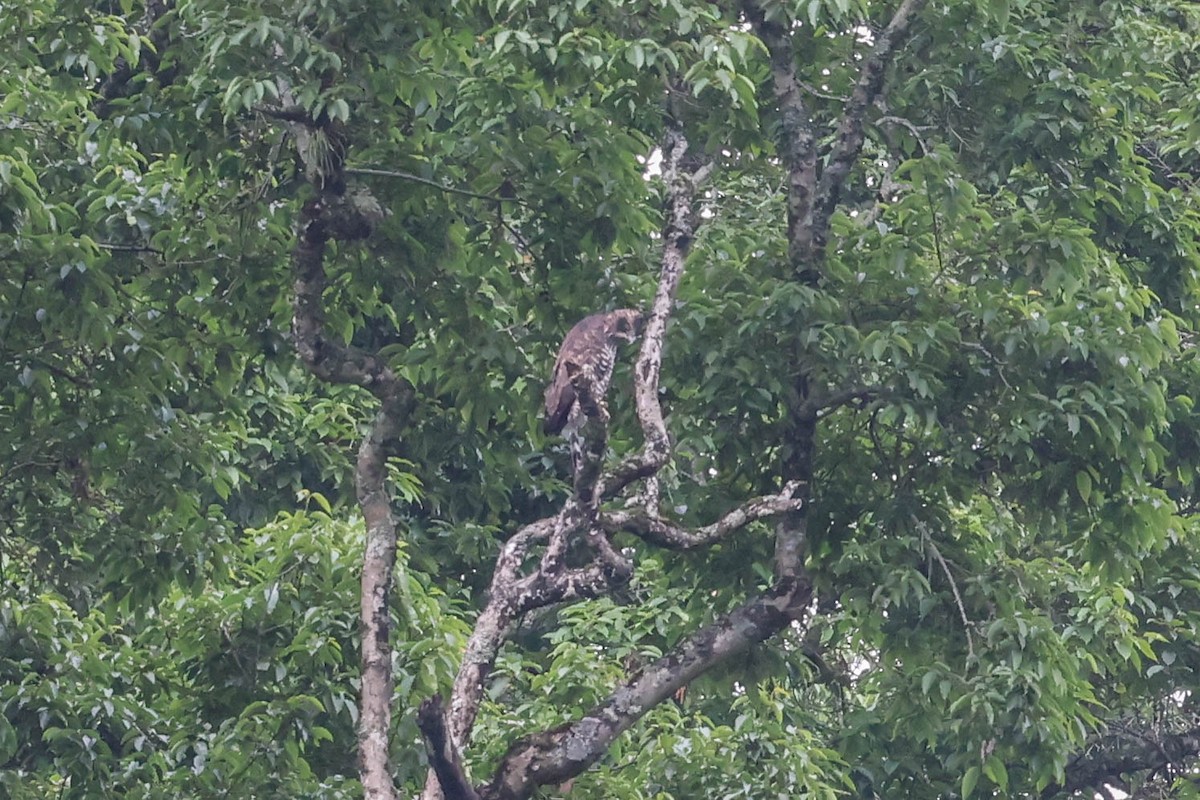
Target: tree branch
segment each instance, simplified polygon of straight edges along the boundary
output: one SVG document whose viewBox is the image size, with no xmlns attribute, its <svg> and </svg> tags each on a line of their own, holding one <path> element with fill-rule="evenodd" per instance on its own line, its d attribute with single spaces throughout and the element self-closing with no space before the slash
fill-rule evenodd
<svg viewBox="0 0 1200 800">
<path fill-rule="evenodd" d="M 1097 788 L 1108 782 L 1121 783 L 1120 775 L 1158 770 L 1175 765 L 1181 771 L 1200 756 L 1200 727 L 1178 733 L 1151 735 L 1134 738 L 1117 734 L 1104 737 L 1099 744 L 1067 765 L 1063 783 L 1046 788 L 1041 794 L 1043 800 L 1058 797 L 1069 797 L 1081 791 Z"/>
<path fill-rule="evenodd" d="M 928 551 L 941 567 L 949 583 L 964 629 L 967 645 L 967 652 L 968 664 L 974 661 L 975 657 L 972 632 L 972 624 L 967 614 L 965 606 L 956 581 L 946 561 L 934 542 L 928 526 L 922 521 L 913 516 L 913 521 L 922 534 L 922 538 Z"/>
<path fill-rule="evenodd" d="M 769 18 L 758 0 L 745 0 L 744 10 L 756 33 L 768 51 L 774 92 L 780 119 L 778 143 L 779 153 L 787 172 L 787 233 L 789 262 L 794 273 L 810 284 L 816 282 L 819 254 L 814 251 L 812 210 L 817 190 L 817 133 L 803 95 L 803 83 L 798 79 L 793 41 L 787 27 Z"/>
<path fill-rule="evenodd" d="M 170 32 L 162 22 L 174 8 L 173 0 L 147 0 L 139 34 L 148 38 L 151 47 L 141 49 L 142 56 L 150 70 L 157 71 L 161 62 L 161 57 L 170 43 Z M 110 110 L 110 103 L 123 95 L 135 74 L 137 65 L 131 64 L 124 56 L 116 58 L 114 71 L 103 79 L 97 89 L 97 98 L 94 106 L 98 116 L 106 117 Z M 164 84 L 170 82 L 175 68 L 171 68 L 170 73 L 157 76 Z"/>
<path fill-rule="evenodd" d="M 308 130 L 307 146 L 298 134 L 297 142 L 318 196 L 302 205 L 293 255 L 293 344 L 302 362 L 317 378 L 334 383 L 346 383 L 364 387 L 381 402 L 358 453 L 355 476 L 356 492 L 366 528 L 366 541 L 361 583 L 361 672 L 358 747 L 360 778 L 367 800 L 393 800 L 395 794 L 389 762 L 389 740 L 393 689 L 390 608 L 397 543 L 396 525 L 387 488 L 387 462 L 415 404 L 415 387 L 392 371 L 382 356 L 342 343 L 326 333 L 323 295 L 326 284 L 325 261 L 329 239 L 349 242 L 367 238 L 383 215 L 382 209 L 366 189 L 345 193 L 343 135 L 331 122 L 323 126 L 311 123 L 293 123 L 297 131 Z M 319 139 L 327 149 L 310 146 Z"/>
<path fill-rule="evenodd" d="M 422 703 L 418 711 L 418 726 L 424 736 L 431 767 L 436 776 L 446 800 L 476 800 L 480 799 L 469 782 L 462 767 L 460 755 L 446 729 L 440 696 L 435 695 Z"/>
<path fill-rule="evenodd" d="M 856 386 L 850 386 L 828 393 L 812 393 L 797 408 L 797 413 L 802 416 L 807 415 L 819 415 L 855 401 L 869 400 L 881 394 L 882 390 L 876 387 Z"/>
<path fill-rule="evenodd" d="M 688 143 L 681 130 L 671 126 L 664 145 L 664 178 L 668 187 L 661 274 L 652 312 L 643 332 L 642 348 L 634 370 L 638 416 L 646 442 L 642 452 L 626 460 L 609 475 L 603 473 L 603 459 L 607 444 L 608 417 L 603 398 L 589 397 L 586 382 L 573 383 L 586 418 L 580 429 L 583 459 L 575 473 L 573 491 L 560 513 L 523 528 L 505 544 L 497 560 L 488 604 L 481 613 L 469 641 L 452 691 L 448 724 L 451 739 L 459 748 L 468 744 L 487 676 L 500 649 L 520 615 L 552 604 L 601 596 L 630 578 L 633 563 L 614 550 L 598 520 L 600 498 L 614 495 L 634 480 L 651 476 L 668 461 L 670 445 L 657 396 L 663 337 L 687 252 L 695 230 L 694 198 L 696 186 L 708 177 L 710 167 L 687 155 Z M 568 568 L 566 555 L 582 548 L 589 560 L 581 566 Z M 532 547 L 546 545 L 533 571 L 523 569 Z M 440 795 L 432 773 L 427 779 L 423 799 L 436 800 Z"/>
<path fill-rule="evenodd" d="M 636 410 L 644 439 L 643 450 L 629 457 L 600 482 L 600 497 L 613 497 L 635 480 L 651 476 L 665 465 L 670 455 L 670 443 L 658 397 L 663 342 L 667 322 L 671 314 L 674 297 L 684 270 L 687 253 L 695 237 L 696 219 L 694 200 L 697 189 L 706 181 L 713 167 L 712 162 L 702 162 L 688 153 L 688 142 L 682 130 L 672 124 L 668 129 L 663 149 L 663 179 L 668 191 L 659 284 L 651 311 L 644 328 L 641 348 L 634 369 Z"/>
<path fill-rule="evenodd" d="M 364 175 L 394 178 L 431 187 L 444 192 L 497 203 L 508 202 L 525 205 L 519 198 L 484 194 L 475 192 L 444 184 L 438 181 L 402 171 L 362 167 L 346 167 L 346 173 L 350 175 Z"/>
<path fill-rule="evenodd" d="M 784 487 L 783 492 L 754 499 L 731 511 L 717 521 L 707 526 L 693 530 L 686 529 L 660 517 L 643 512 L 622 511 L 608 512 L 601 515 L 601 526 L 612 532 L 623 530 L 632 533 L 652 544 L 669 549 L 693 549 L 713 544 L 751 522 L 789 511 L 799 511 L 804 501 L 792 497 L 799 487 L 798 483 L 793 482 Z"/>
<path fill-rule="evenodd" d="M 926 0 L 904 0 L 886 27 L 878 36 L 871 54 L 867 57 L 836 132 L 836 137 L 818 186 L 812 222 L 816 247 L 822 252 L 826 242 L 830 218 L 838 203 L 851 167 L 860 154 L 864 140 L 864 117 L 882 89 L 885 75 L 914 18 L 923 6 Z"/>
<path fill-rule="evenodd" d="M 455 747 L 464 748 L 470 743 L 472 730 L 490 671 L 501 647 L 522 615 L 558 603 L 599 597 L 614 586 L 627 581 L 632 571 L 632 563 L 615 552 L 602 532 L 590 530 L 581 537 L 579 532 L 596 514 L 594 503 L 587 510 L 573 496 L 559 514 L 527 525 L 505 543 L 497 559 L 489 594 L 490 600 L 477 619 L 466 647 L 453 687 L 448 718 L 450 739 Z M 567 544 L 580 537 L 592 552 L 592 560 L 581 567 L 569 570 L 564 563 Z M 548 544 L 535 570 L 526 575 L 522 570 L 531 548 L 540 544 Z M 422 796 L 426 800 L 436 800 L 442 796 L 435 774 L 430 772 Z"/>
<path fill-rule="evenodd" d="M 531 795 L 537 786 L 560 783 L 596 762 L 617 737 L 646 713 L 690 681 L 736 653 L 777 634 L 801 615 L 811 599 L 812 587 L 806 582 L 779 585 L 683 640 L 671 652 L 652 663 L 615 690 L 608 699 L 578 721 L 521 739 L 510 748 L 489 784 L 480 793 L 485 800 L 523 800 Z"/>
<path fill-rule="evenodd" d="M 795 274 L 807 283 L 815 283 L 824 255 L 830 219 L 839 202 L 847 176 L 863 145 L 865 115 L 880 94 L 887 69 L 925 0 L 904 0 L 884 30 L 879 33 L 871 53 L 865 60 L 836 130 L 833 147 L 818 178 L 817 147 L 820 135 L 804 100 L 805 85 L 797 76 L 795 47 L 792 30 L 769 17 L 759 0 L 745 0 L 744 9 L 748 19 L 769 53 L 774 93 L 780 117 L 779 152 L 788 173 L 788 226 L 789 260 Z"/>
<path fill-rule="evenodd" d="M 787 228 L 789 265 L 797 279 L 807 286 L 817 286 L 824 259 L 831 216 L 838 203 L 852 164 L 862 151 L 864 116 L 881 92 L 885 73 L 917 12 L 926 0 L 904 0 L 886 28 L 879 34 L 871 54 L 866 59 L 836 130 L 833 147 L 818 178 L 817 145 L 819 134 L 803 98 L 803 86 L 797 76 L 793 29 L 773 19 L 759 0 L 744 0 L 745 15 L 769 53 L 773 88 L 779 116 L 778 150 L 787 172 Z M 802 349 L 798 349 L 793 398 L 790 402 L 782 471 L 785 479 L 803 482 L 805 493 L 810 482 L 816 438 L 817 413 L 823 400 L 814 399 Z M 776 530 L 775 573 L 779 580 L 796 580 L 802 575 L 807 520 L 800 511 L 782 514 Z"/>
</svg>

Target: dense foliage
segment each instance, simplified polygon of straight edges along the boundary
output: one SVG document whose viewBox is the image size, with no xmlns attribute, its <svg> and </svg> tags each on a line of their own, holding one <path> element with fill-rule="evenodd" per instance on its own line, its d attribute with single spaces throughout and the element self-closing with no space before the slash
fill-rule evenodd
<svg viewBox="0 0 1200 800">
<path fill-rule="evenodd" d="M 788 226 L 788 129 L 763 26 L 787 30 L 818 151 L 828 157 L 870 49 L 900 4 L 870 0 L 743 4 L 689 0 L 538 0 L 223 2 L 216 0 L 28 0 L 0 5 L 0 465 L 0 794 L 13 797 L 357 797 L 359 571 L 365 540 L 355 493 L 355 452 L 379 405 L 368 390 L 322 381 L 298 360 L 291 331 L 297 220 L 323 180 L 322 154 L 344 159 L 348 187 L 368 189 L 385 214 L 369 238 L 331 246 L 324 324 L 342 343 L 380 354 L 415 394 L 388 476 L 400 537 L 394 597 L 392 769 L 400 797 L 415 796 L 427 778 L 416 705 L 450 685 L 505 538 L 555 509 L 570 492 L 567 447 L 540 433 L 541 392 L 563 333 L 585 313 L 650 303 L 656 285 L 666 191 L 655 170 L 667 117 L 715 164 L 666 340 L 660 397 L 675 450 L 660 476 L 663 507 L 695 527 L 779 486 L 801 450 L 798 391 L 820 400 L 807 475 L 805 572 L 816 592 L 806 621 L 703 674 L 677 701 L 656 705 L 593 766 L 545 796 L 616 798 L 1087 796 L 1105 784 L 1148 796 L 1193 797 L 1200 746 L 1200 545 L 1197 327 L 1200 311 L 1200 8 L 1183 0 L 927 2 L 864 115 L 865 140 L 841 186 L 820 258 L 800 265 Z M 759 521 L 711 547 L 679 553 L 617 533 L 616 544 L 637 551 L 634 578 L 615 595 L 541 610 L 524 618 L 496 661 L 465 761 L 473 776 L 488 776 L 517 737 L 578 719 L 626 678 L 772 582 L 772 526 Z M 611 392 L 613 457 L 641 446 L 623 365 Z M 296 135 L 295 108 L 341 136 Z"/>
</svg>

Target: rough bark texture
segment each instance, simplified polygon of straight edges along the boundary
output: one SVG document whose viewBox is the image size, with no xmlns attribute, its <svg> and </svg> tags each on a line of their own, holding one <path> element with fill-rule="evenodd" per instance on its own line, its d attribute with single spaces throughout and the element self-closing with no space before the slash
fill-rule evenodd
<svg viewBox="0 0 1200 800">
<path fill-rule="evenodd" d="M 763 7 L 757 2 L 751 1 L 744 4 L 745 15 L 769 53 L 773 88 L 779 116 L 778 152 L 787 170 L 787 234 L 789 258 L 793 271 L 808 283 L 815 282 L 819 256 L 814 240 L 813 211 L 817 182 L 817 132 L 806 104 L 796 69 L 796 51 L 792 31 L 779 22 L 769 19 Z"/>
<path fill-rule="evenodd" d="M 788 172 L 788 226 L 789 260 L 797 276 L 807 284 L 818 281 L 828 236 L 830 218 L 838 203 L 852 166 L 861 154 L 866 116 L 882 90 L 886 72 L 926 0 L 904 0 L 886 27 L 877 35 L 871 53 L 864 61 L 854 88 L 837 127 L 830 152 L 822 157 L 817 146 L 827 132 L 816 128 L 804 99 L 803 89 L 796 70 L 797 51 L 794 31 L 769 18 L 765 8 L 758 0 L 747 0 L 743 8 L 757 35 L 769 52 L 774 94 L 780 123 L 778 141 L 779 154 Z M 825 169 L 819 171 L 816 165 L 823 160 Z"/>
<path fill-rule="evenodd" d="M 1070 797 L 1082 792 L 1088 797 L 1095 796 L 1106 784 L 1122 788 L 1126 795 L 1130 790 L 1125 776 L 1149 774 L 1166 780 L 1169 785 L 1174 776 L 1188 775 L 1193 770 L 1192 763 L 1200 754 L 1200 727 L 1177 733 L 1169 733 L 1143 729 L 1132 731 L 1109 731 L 1084 753 L 1066 766 L 1064 783 L 1046 788 L 1040 796 L 1045 800 L 1060 797 Z"/>
<path fill-rule="evenodd" d="M 839 125 L 827 165 L 820 178 L 812 217 L 813 243 L 822 253 L 827 242 L 830 218 L 837 205 L 854 161 L 859 157 L 864 141 L 864 125 L 866 113 L 874 104 L 883 87 L 886 70 L 893 60 L 896 50 L 904 40 L 915 16 L 925 4 L 925 0 L 904 0 L 884 30 L 877 35 L 872 52 L 864 63 Z"/>
<path fill-rule="evenodd" d="M 664 143 L 663 176 L 668 192 L 659 283 L 651 311 L 646 320 L 640 353 L 635 365 L 635 404 L 644 439 L 643 451 L 628 458 L 600 483 L 601 497 L 613 497 L 633 481 L 651 476 L 665 465 L 670 455 L 670 445 L 658 396 L 663 341 L 675 294 L 684 270 L 686 255 L 695 236 L 696 216 L 694 201 L 697 186 L 707 180 L 712 164 L 702 164 L 688 154 L 688 143 L 681 130 L 669 127 Z"/>
<path fill-rule="evenodd" d="M 388 756 L 393 682 L 391 663 L 389 604 L 398 539 L 386 482 L 386 460 L 403 429 L 414 400 L 413 386 L 397 376 L 378 355 L 344 345 L 325 334 L 323 296 L 326 283 L 325 262 L 328 240 L 351 241 L 366 238 L 382 214 L 378 205 L 366 191 L 344 192 L 343 146 L 321 155 L 317 197 L 303 204 L 297 229 L 297 242 L 293 255 L 293 345 L 304 364 L 316 376 L 329 382 L 354 384 L 369 390 L 380 403 L 369 431 L 359 449 L 355 475 L 357 496 L 366 526 L 366 544 L 361 583 L 361 678 L 358 744 L 360 779 L 368 800 L 390 800 L 395 796 Z M 340 142 L 337 130 L 324 130 L 326 140 Z M 296 122 L 298 128 L 317 129 L 316 121 Z"/>
<path fill-rule="evenodd" d="M 709 174 L 710 166 L 689 155 L 687 141 L 680 129 L 671 127 L 664 143 L 664 179 L 667 195 L 660 280 L 653 306 L 647 317 L 641 348 L 634 370 L 636 410 L 644 439 L 644 447 L 605 473 L 603 467 L 608 421 L 602 402 L 580 403 L 591 412 L 582 427 L 584 461 L 577 473 L 573 493 L 559 514 L 523 528 L 505 544 L 497 561 L 489 603 L 477 621 L 455 683 L 447 722 L 451 752 L 467 746 L 486 680 L 499 649 L 522 614 L 553 604 L 600 596 L 627 580 L 633 567 L 609 542 L 609 533 L 619 527 L 639 533 L 648 541 L 670 547 L 692 547 L 718 540 L 753 521 L 799 507 L 794 483 L 778 494 L 753 500 L 708 527 L 691 532 L 662 517 L 653 478 L 670 458 L 671 447 L 658 398 L 663 339 L 690 243 L 695 236 L 697 187 Z M 805 609 L 811 592 L 806 581 L 789 581 L 688 638 L 671 653 L 628 680 L 605 704 L 575 723 L 524 739 L 512 748 L 492 780 L 477 793 L 484 798 L 527 798 L 539 785 L 567 780 L 601 757 L 614 738 L 662 700 L 723 659 L 779 632 Z M 600 512 L 600 500 L 617 496 L 637 481 L 643 481 L 639 512 Z M 569 546 L 577 553 L 581 546 L 592 558 L 584 567 L 568 568 L 564 560 Z M 423 797 L 430 800 L 440 797 L 437 772 L 431 772 Z M 532 571 L 521 571 L 536 547 L 542 554 Z M 442 764 L 445 779 L 459 785 Z"/>
<path fill-rule="evenodd" d="M 669 444 L 657 398 L 657 390 L 662 341 L 687 250 L 694 235 L 695 215 L 693 204 L 696 185 L 706 177 L 709 170 L 693 160 L 694 169 L 686 171 L 687 143 L 681 132 L 673 129 L 666 143 L 664 175 L 670 192 L 664 239 L 662 276 L 652 311 L 648 317 L 635 374 L 638 415 L 647 441 L 644 449 L 607 476 L 602 469 L 609 423 L 602 398 L 579 397 L 581 407 L 588 413 L 578 435 L 582 438 L 582 462 L 576 472 L 572 495 L 558 514 L 529 525 L 514 535 L 501 550 L 491 584 L 490 602 L 480 615 L 468 644 L 452 693 L 447 725 L 454 747 L 464 748 L 469 742 L 487 676 L 499 650 L 519 616 L 544 606 L 600 596 L 628 580 L 633 568 L 629 560 L 614 549 L 599 519 L 600 498 L 614 495 L 630 483 L 661 468 L 669 456 Z M 583 567 L 568 567 L 564 558 L 570 548 L 577 553 L 581 548 L 592 556 Z M 423 797 L 432 800 L 440 796 L 436 777 L 431 771 Z M 523 566 L 535 546 L 542 552 L 535 568 L 523 571 Z"/>
<path fill-rule="evenodd" d="M 607 512 L 601 515 L 600 522 L 605 529 L 612 532 L 622 530 L 635 534 L 650 544 L 669 549 L 679 549 L 683 550 L 709 546 L 741 529 L 753 521 L 782 514 L 786 512 L 802 510 L 802 501 L 792 497 L 802 488 L 798 482 L 788 483 L 779 494 L 757 498 L 731 511 L 713 524 L 694 530 L 677 525 L 655 513 L 643 511 L 619 511 Z"/>
<path fill-rule="evenodd" d="M 518 742 L 509 750 L 491 782 L 479 795 L 487 800 L 516 800 L 529 797 L 537 786 L 559 783 L 581 772 L 601 757 L 616 737 L 627 729 L 651 708 L 674 694 L 677 690 L 725 659 L 775 635 L 800 615 L 811 597 L 811 588 L 806 582 L 785 586 L 778 586 L 690 636 L 668 654 L 646 667 L 610 695 L 608 699 L 582 719 L 554 730 L 533 735 Z"/>
<path fill-rule="evenodd" d="M 423 702 L 418 712 L 418 725 L 424 736 L 431 768 L 435 775 L 446 800 L 479 800 L 479 796 L 469 782 L 461 763 L 461 757 L 447 730 L 440 696 L 436 695 Z"/>
<path fill-rule="evenodd" d="M 925 0 L 905 0 L 876 39 L 873 49 L 862 65 L 854 88 L 834 133 L 834 142 L 828 154 L 818 153 L 818 144 L 828 131 L 818 130 L 806 105 L 797 71 L 796 29 L 773 20 L 759 0 L 746 0 L 743 7 L 747 18 L 769 53 L 773 88 L 779 119 L 778 151 L 788 174 L 787 213 L 788 253 L 791 270 L 798 281 L 810 286 L 819 287 L 832 213 L 836 208 L 853 165 L 861 153 L 866 115 L 882 91 L 886 71 Z M 819 401 L 815 396 L 803 349 L 796 346 L 797 375 L 794 382 L 781 472 L 785 480 L 798 482 L 801 488 L 796 497 L 804 506 L 810 495 Z M 775 574 L 780 581 L 797 580 L 802 574 L 808 520 L 804 511 L 791 511 L 781 516 L 776 529 Z M 864 390 L 846 390 L 852 395 Z"/>
</svg>

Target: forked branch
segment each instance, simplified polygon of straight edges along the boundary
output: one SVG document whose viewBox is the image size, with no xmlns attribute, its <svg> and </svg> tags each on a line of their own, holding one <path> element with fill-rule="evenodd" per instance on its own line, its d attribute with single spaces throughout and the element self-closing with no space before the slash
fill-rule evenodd
<svg viewBox="0 0 1200 800">
<path fill-rule="evenodd" d="M 856 84 L 837 129 L 834 143 L 819 181 L 812 225 L 823 244 L 831 216 L 837 205 L 851 168 L 861 152 L 864 141 L 864 122 L 867 111 L 873 105 L 883 86 L 885 74 L 916 15 L 925 4 L 925 0 L 904 0 L 886 27 L 878 35 L 871 53 L 863 63 Z"/>
<path fill-rule="evenodd" d="M 522 529 L 505 544 L 497 561 L 489 602 L 478 619 L 454 687 L 447 724 L 447 756 L 442 767 L 448 791 L 459 792 L 460 773 L 445 766 L 456 751 L 468 744 L 487 675 L 519 616 L 547 605 L 602 595 L 631 576 L 632 563 L 613 547 L 608 535 L 620 528 L 670 547 L 698 547 L 718 540 L 752 521 L 800 509 L 799 483 L 788 484 L 779 494 L 753 499 L 707 527 L 690 532 L 660 517 L 654 479 L 670 458 L 671 447 L 658 397 L 663 341 L 696 223 L 695 195 L 712 167 L 690 154 L 683 131 L 671 126 L 664 143 L 663 175 L 667 188 L 661 269 L 657 293 L 645 324 L 641 349 L 634 370 L 636 409 L 644 440 L 643 448 L 606 473 L 602 461 L 607 441 L 607 419 L 601 398 L 581 398 L 581 407 L 590 409 L 581 428 L 583 462 L 576 471 L 574 491 L 558 514 Z M 579 721 L 526 737 L 513 746 L 488 784 L 474 790 L 484 800 L 524 800 L 540 785 L 560 782 L 578 774 L 601 757 L 613 740 L 655 705 L 722 660 L 778 633 L 806 612 L 812 591 L 806 576 L 794 576 L 686 638 L 670 653 L 629 678 L 609 699 Z M 646 482 L 643 507 L 637 511 L 603 512 L 601 500 L 617 496 L 639 479 Z M 424 800 L 439 798 L 438 777 L 430 774 Z M 587 555 L 584 566 L 568 567 L 567 553 Z M 437 736 L 436 719 L 430 717 L 432 734 Z M 535 567 L 527 566 L 541 547 Z"/>
<path fill-rule="evenodd" d="M 686 638 L 668 654 L 650 664 L 617 688 L 606 700 L 581 719 L 555 729 L 527 737 L 511 747 L 490 783 L 479 792 L 485 800 L 522 800 L 530 796 L 537 786 L 560 783 L 579 773 L 602 757 L 614 740 L 653 707 L 672 695 L 675 691 L 729 657 L 778 634 L 802 613 L 812 596 L 811 586 L 805 582 L 784 587 L 776 587 Z"/>
<path fill-rule="evenodd" d="M 672 128 L 664 144 L 664 176 L 669 194 L 660 282 L 654 305 L 644 330 L 642 348 L 635 370 L 638 417 L 647 441 L 643 451 L 606 476 L 602 469 L 607 442 L 607 415 L 600 412 L 604 398 L 579 397 L 581 408 L 590 409 L 580 430 L 582 462 L 576 471 L 573 492 L 560 512 L 523 528 L 505 543 L 497 559 L 488 604 L 480 614 L 466 648 L 452 692 L 447 725 L 453 743 L 460 749 L 468 744 L 486 680 L 501 647 L 522 614 L 553 604 L 596 597 L 629 580 L 633 564 L 614 549 L 598 519 L 600 499 L 658 471 L 669 457 L 669 443 L 657 397 L 663 338 L 688 247 L 694 235 L 695 214 L 693 206 L 696 185 L 706 177 L 709 169 L 688 158 L 686 139 L 680 131 Z M 590 554 L 590 560 L 582 566 L 567 568 L 567 552 L 580 549 Z M 439 796 L 435 776 L 429 776 L 423 798 L 433 800 Z M 526 564 L 536 546 L 543 549 L 532 571 Z M 576 392 L 587 393 L 586 381 L 573 382 Z M 696 164 L 695 169 L 685 172 L 684 163 Z"/>
</svg>

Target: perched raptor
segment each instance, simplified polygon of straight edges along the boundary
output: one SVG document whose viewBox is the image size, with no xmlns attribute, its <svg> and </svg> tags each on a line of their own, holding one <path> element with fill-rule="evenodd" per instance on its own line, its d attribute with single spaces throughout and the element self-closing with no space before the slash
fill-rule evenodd
<svg viewBox="0 0 1200 800">
<path fill-rule="evenodd" d="M 560 433 L 571 423 L 572 429 L 578 426 L 582 413 L 575 388 L 580 385 L 595 404 L 602 403 L 611 379 L 619 342 L 631 342 L 642 332 L 643 314 L 635 309 L 621 309 L 610 312 L 591 315 L 578 322 L 567 334 L 560 348 L 549 385 L 545 393 L 545 409 L 544 432 L 549 435 Z"/>
</svg>

